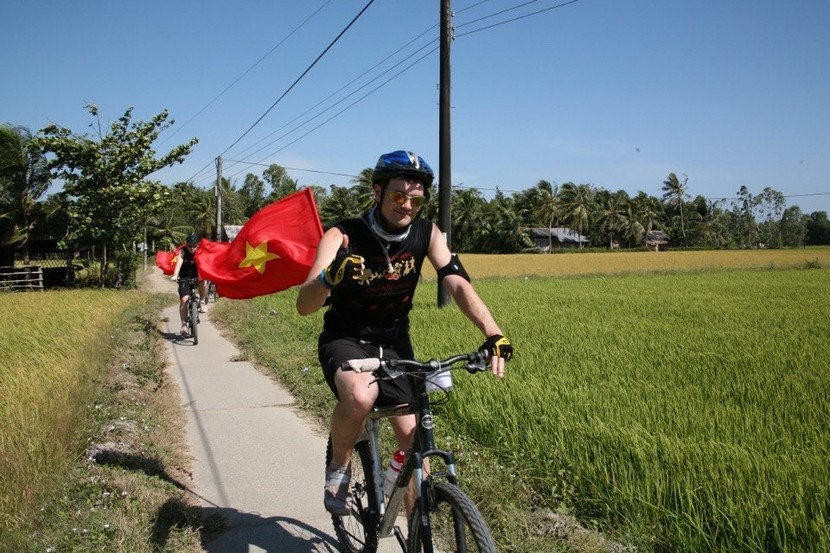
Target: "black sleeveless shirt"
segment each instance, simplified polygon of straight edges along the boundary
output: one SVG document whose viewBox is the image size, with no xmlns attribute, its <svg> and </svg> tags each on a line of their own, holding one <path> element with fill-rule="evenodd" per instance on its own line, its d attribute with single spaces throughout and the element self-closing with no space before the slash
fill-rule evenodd
<svg viewBox="0 0 830 553">
<path fill-rule="evenodd" d="M 428 250 L 432 229 L 431 221 L 416 219 L 412 224 L 408 235 L 402 242 L 387 242 L 373 233 L 369 227 L 368 214 L 360 218 L 348 219 L 334 225 L 349 237 L 349 248 L 352 253 L 364 257 L 364 271 L 357 281 L 343 283 L 331 291 L 330 308 L 324 315 L 324 331 L 333 331 L 369 341 L 382 343 L 402 337 L 408 328 L 408 314 L 412 307 L 415 290 L 419 280 L 422 266 Z"/>
<path fill-rule="evenodd" d="M 191 252 L 186 246 L 180 249 L 179 255 L 182 257 L 182 264 L 180 268 L 179 275 L 180 278 L 197 278 L 198 276 L 197 266 L 195 261 L 194 252 Z"/>
</svg>

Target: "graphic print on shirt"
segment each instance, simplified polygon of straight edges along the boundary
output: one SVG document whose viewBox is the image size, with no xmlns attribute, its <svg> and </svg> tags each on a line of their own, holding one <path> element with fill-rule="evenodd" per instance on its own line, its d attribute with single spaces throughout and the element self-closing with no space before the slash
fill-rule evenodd
<svg viewBox="0 0 830 553">
<path fill-rule="evenodd" d="M 375 298 L 397 294 L 411 287 L 413 278 L 417 279 L 415 259 L 412 253 L 407 251 L 395 256 L 390 257 L 389 262 L 384 258 L 373 259 L 372 262 L 367 263 L 358 280 L 358 284 L 365 287 L 366 296 Z"/>
</svg>

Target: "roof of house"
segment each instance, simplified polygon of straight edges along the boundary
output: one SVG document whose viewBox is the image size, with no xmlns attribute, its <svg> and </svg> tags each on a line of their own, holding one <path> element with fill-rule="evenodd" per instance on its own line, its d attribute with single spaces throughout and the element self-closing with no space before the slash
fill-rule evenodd
<svg viewBox="0 0 830 553">
<path fill-rule="evenodd" d="M 668 235 L 664 232 L 660 230 L 653 230 L 646 233 L 646 244 L 668 244 L 669 239 Z"/>
<path fill-rule="evenodd" d="M 244 225 L 223 225 L 224 232 L 227 237 L 229 241 L 232 241 L 238 234 L 243 226 Z"/>
<path fill-rule="evenodd" d="M 581 235 L 569 228 L 563 227 L 554 227 L 549 229 L 548 227 L 537 227 L 529 229 L 534 237 L 535 238 L 547 238 L 551 236 L 555 237 L 560 243 L 589 243 L 590 239 L 586 236 Z"/>
</svg>

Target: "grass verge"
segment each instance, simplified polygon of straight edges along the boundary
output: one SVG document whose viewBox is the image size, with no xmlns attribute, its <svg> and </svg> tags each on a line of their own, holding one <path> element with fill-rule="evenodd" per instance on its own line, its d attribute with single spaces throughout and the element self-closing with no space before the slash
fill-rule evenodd
<svg viewBox="0 0 830 553">
<path fill-rule="evenodd" d="M 27 404 L 39 412 L 40 422 L 30 424 L 22 434 L 29 444 L 28 458 L 18 447 L 14 459 L 6 448 L 1 478 L 6 496 L 16 500 L 4 502 L 0 551 L 37 552 L 167 552 L 202 553 L 200 513 L 187 492 L 189 473 L 183 429 L 184 420 L 176 387 L 166 379 L 160 333 L 156 329 L 160 310 L 172 298 L 135 292 L 75 291 L 0 297 L 6 308 L 11 301 L 34 302 L 49 309 L 25 308 L 26 333 L 34 346 L 16 340 L 15 353 L 25 363 L 3 366 L 4 385 L 16 382 L 16 389 L 25 391 Z M 2 439 L 8 444 L 14 434 L 5 417 L 25 410 L 26 406 L 8 405 L 4 406 Z M 50 385 L 21 385 L 32 372 L 32 360 L 36 360 L 36 377 Z M 61 432 L 59 450 L 46 453 L 55 432 Z M 50 414 L 48 407 L 57 402 L 75 407 Z M 21 484 L 20 475 L 29 470 L 34 476 L 29 488 Z M 37 343 L 47 344 L 44 355 L 58 355 L 55 359 L 37 356 Z"/>
</svg>

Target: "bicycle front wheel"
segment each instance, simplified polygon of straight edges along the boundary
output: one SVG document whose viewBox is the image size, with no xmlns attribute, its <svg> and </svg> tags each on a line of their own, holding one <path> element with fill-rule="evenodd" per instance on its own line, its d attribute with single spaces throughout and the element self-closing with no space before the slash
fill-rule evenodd
<svg viewBox="0 0 830 553">
<path fill-rule="evenodd" d="M 190 305 L 189 319 L 190 333 L 193 339 L 194 345 L 198 345 L 198 323 L 199 317 L 198 306 L 198 302 L 192 301 L 191 300 Z"/>
<path fill-rule="evenodd" d="M 415 553 L 424 551 L 466 553 L 470 552 L 483 553 L 496 553 L 496 547 L 488 526 L 472 500 L 457 486 L 448 482 L 436 482 L 429 487 L 426 518 L 422 516 L 420 503 L 415 506 L 409 522 L 409 535 L 407 551 Z M 429 543 L 431 548 L 424 547 Z"/>
<path fill-rule="evenodd" d="M 378 517 L 372 462 L 368 441 L 359 441 L 355 445 L 351 461 L 351 480 L 349 488 L 350 492 L 350 513 L 346 515 L 331 515 L 335 531 L 339 542 L 346 553 L 375 553 L 378 546 L 377 528 Z M 326 468 L 330 464 L 332 457 L 331 439 L 329 437 L 326 458 Z"/>
</svg>

